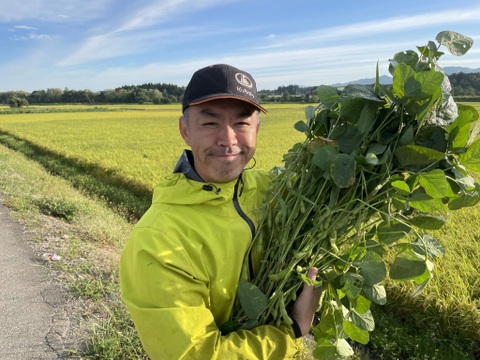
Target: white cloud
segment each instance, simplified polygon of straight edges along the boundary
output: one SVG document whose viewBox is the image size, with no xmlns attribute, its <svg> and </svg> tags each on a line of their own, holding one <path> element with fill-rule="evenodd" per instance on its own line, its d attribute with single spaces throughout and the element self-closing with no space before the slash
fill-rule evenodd
<svg viewBox="0 0 480 360">
<path fill-rule="evenodd" d="M 454 11 L 449 11 L 433 12 L 410 16 L 405 16 L 365 22 L 361 22 L 302 33 L 296 33 L 292 35 L 279 37 L 268 37 L 268 39 L 273 41 L 265 45 L 264 48 L 286 47 L 290 48 L 294 48 L 308 44 L 315 44 L 320 42 L 335 41 L 347 39 L 350 41 L 355 38 L 370 37 L 374 35 L 380 36 L 389 33 L 397 33 L 400 31 L 411 31 L 417 29 L 431 27 L 437 27 L 443 25 L 461 24 L 470 22 L 477 23 L 480 16 L 480 6 L 467 9 L 461 9 Z"/>
<path fill-rule="evenodd" d="M 44 34 L 40 34 L 30 33 L 32 34 L 24 35 L 14 35 L 10 37 L 12 40 L 17 41 L 38 40 L 47 40 L 51 38 L 49 35 Z"/>
<path fill-rule="evenodd" d="M 121 33 L 115 32 L 94 36 L 87 38 L 80 47 L 76 47 L 73 52 L 56 63 L 59 66 L 71 66 L 99 60 L 114 58 L 142 53 L 152 49 L 152 47 L 160 48 L 162 45 L 178 43 L 178 39 L 192 38 L 205 36 L 216 32 L 208 28 L 207 30 L 190 27 L 184 27 L 182 28 L 166 29 L 130 32 Z"/>
<path fill-rule="evenodd" d="M 29 0 L 27 1 L 8 1 L 2 1 L 0 4 L 0 23 L 4 22 L 21 21 L 25 19 L 35 19 L 43 21 L 64 21 L 66 17 L 72 20 L 82 21 L 91 18 L 97 18 L 103 14 L 109 4 L 113 4 L 115 0 L 97 0 L 93 1 L 77 0 Z"/>
<path fill-rule="evenodd" d="M 33 33 L 28 35 L 29 39 L 38 40 L 42 40 L 49 39 L 52 38 L 48 35 L 44 34 L 33 34 Z"/>
<path fill-rule="evenodd" d="M 27 30 L 38 30 L 37 28 L 25 25 L 18 25 L 13 27 L 16 29 Z"/>
<path fill-rule="evenodd" d="M 162 1 L 158 1 L 140 9 L 129 16 L 114 32 L 120 32 L 149 27 L 156 24 L 174 19 L 175 15 L 198 10 L 203 8 L 221 5 L 222 6 L 238 0 L 198 0 L 194 1 L 188 0 L 166 0 Z"/>
<path fill-rule="evenodd" d="M 240 0 L 199 0 L 195 2 L 188 0 L 166 0 L 164 1 L 157 1 L 128 14 L 126 18 L 120 20 L 117 26 L 108 31 L 98 30 L 98 34 L 87 38 L 77 47 L 75 51 L 58 62 L 61 66 L 73 65 L 94 60 L 119 57 L 131 54 L 137 54 L 160 44 L 170 43 L 176 39 L 190 39 L 203 35 L 217 33 L 216 29 L 194 29 L 189 25 L 168 29 L 160 27 L 161 24 L 171 22 L 177 16 L 204 8 L 228 4 Z M 152 31 L 153 24 L 158 26 Z"/>
</svg>

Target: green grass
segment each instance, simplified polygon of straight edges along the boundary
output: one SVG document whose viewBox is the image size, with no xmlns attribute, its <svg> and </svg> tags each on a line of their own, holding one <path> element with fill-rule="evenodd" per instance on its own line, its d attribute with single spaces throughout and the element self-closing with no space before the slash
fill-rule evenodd
<svg viewBox="0 0 480 360">
<path fill-rule="evenodd" d="M 33 237 L 39 254 L 44 251 L 55 252 L 62 256 L 62 261 L 53 265 L 64 274 L 61 278 L 74 295 L 87 301 L 89 311 L 78 315 L 87 320 L 84 326 L 88 331 L 85 349 L 75 355 L 87 359 L 125 359 L 142 358 L 143 354 L 133 326 L 119 297 L 117 278 L 117 266 L 120 250 L 131 228 L 130 216 L 138 217 L 149 204 L 152 185 L 170 172 L 184 144 L 177 132 L 179 106 L 145 106 L 116 106 L 129 111 L 51 113 L 0 115 L 0 142 L 16 151 L 0 146 L 0 196 L 35 233 Z M 357 347 L 362 359 L 429 359 L 446 360 L 457 351 L 461 359 L 470 359 L 480 340 L 480 284 L 477 261 L 480 255 L 480 227 L 472 225 L 480 222 L 480 205 L 452 213 L 449 225 L 433 235 L 441 240 L 447 250 L 446 256 L 436 261 L 435 277 L 419 297 L 410 298 L 411 286 L 388 283 L 389 304 L 382 310 L 375 312 L 377 328 L 368 347 Z M 281 156 L 294 143 L 303 140 L 303 135 L 293 130 L 293 124 L 303 118 L 304 105 L 268 105 L 269 115 L 263 116 L 258 141 L 257 168 L 268 169 L 281 164 Z M 474 102 L 475 107 L 480 110 L 480 104 Z"/>
<path fill-rule="evenodd" d="M 458 359 L 465 360 L 476 360 L 472 344 L 464 341 L 461 335 L 451 329 L 446 333 L 444 326 L 436 317 L 426 318 L 422 313 L 416 312 L 407 316 L 395 315 L 395 310 L 393 305 L 381 307 L 377 306 L 373 309 L 376 320 L 376 328 L 372 333 L 371 341 L 368 345 L 361 348 L 357 347 L 357 352 L 363 354 L 362 359 L 389 360 L 454 360 Z"/>
</svg>

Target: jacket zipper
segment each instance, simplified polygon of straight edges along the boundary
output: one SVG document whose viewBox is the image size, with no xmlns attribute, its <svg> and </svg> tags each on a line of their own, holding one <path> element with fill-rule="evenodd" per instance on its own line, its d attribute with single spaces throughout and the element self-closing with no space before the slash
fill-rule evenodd
<svg viewBox="0 0 480 360">
<path fill-rule="evenodd" d="M 256 233 L 255 225 L 253 222 L 242 209 L 239 202 L 239 188 L 240 184 L 244 185 L 243 184 L 242 174 L 240 174 L 234 187 L 233 204 L 235 209 L 242 219 L 246 222 L 249 227 L 251 232 L 252 242 L 254 238 Z M 254 274 L 253 269 L 253 262 L 251 256 L 249 256 L 248 262 L 249 268 L 249 272 L 251 278 Z M 242 189 L 240 192 L 244 191 Z"/>
</svg>

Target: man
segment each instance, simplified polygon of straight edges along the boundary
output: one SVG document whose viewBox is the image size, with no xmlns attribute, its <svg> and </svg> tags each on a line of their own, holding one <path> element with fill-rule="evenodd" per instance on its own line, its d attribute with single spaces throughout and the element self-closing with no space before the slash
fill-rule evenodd
<svg viewBox="0 0 480 360">
<path fill-rule="evenodd" d="M 256 138 L 260 123 L 260 112 L 268 112 L 259 104 L 255 83 L 250 74 L 231 66 L 221 64 L 207 67 L 195 72 L 186 89 L 183 101 L 183 114 L 179 121 L 180 134 L 191 150 L 185 150 L 174 169 L 174 174 L 155 187 L 152 205 L 132 231 L 123 251 L 120 268 L 120 276 L 122 296 L 129 310 L 145 350 L 151 359 L 175 360 L 180 359 L 289 359 L 297 352 L 297 339 L 308 333 L 319 301 L 319 292 L 306 285 L 292 308 L 293 326 L 283 324 L 279 326 L 265 325 L 249 330 L 239 330 L 223 336 L 219 328 L 231 315 L 244 258 L 258 223 L 258 212 L 272 175 L 266 171 L 244 170 L 256 150 Z M 307 275 L 314 280 L 317 270 L 313 267 Z"/>
</svg>

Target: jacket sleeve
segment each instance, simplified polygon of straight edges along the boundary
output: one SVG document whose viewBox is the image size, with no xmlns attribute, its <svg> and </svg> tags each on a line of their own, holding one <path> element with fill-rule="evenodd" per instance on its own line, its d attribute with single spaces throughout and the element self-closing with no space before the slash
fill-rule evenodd
<svg viewBox="0 0 480 360">
<path fill-rule="evenodd" d="M 136 229 L 129 238 L 122 253 L 120 268 L 120 281 L 123 300 L 126 304 L 145 350 L 152 360 L 163 359 L 291 359 L 297 351 L 298 340 L 289 325 L 274 326 L 268 325 L 260 326 L 251 330 L 241 330 L 222 336 L 210 308 L 208 283 L 198 278 L 189 258 L 180 247 L 167 238 L 162 237 L 162 243 L 167 243 L 160 249 L 153 244 L 159 242 L 151 241 L 152 231 L 147 229 Z"/>
</svg>

